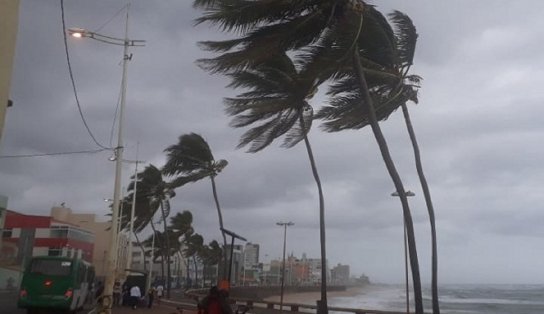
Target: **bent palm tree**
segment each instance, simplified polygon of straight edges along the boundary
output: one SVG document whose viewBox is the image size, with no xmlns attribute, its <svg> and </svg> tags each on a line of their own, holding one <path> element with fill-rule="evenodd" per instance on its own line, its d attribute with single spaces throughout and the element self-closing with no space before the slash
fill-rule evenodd
<svg viewBox="0 0 544 314">
<path fill-rule="evenodd" d="M 234 98 L 225 99 L 227 113 L 234 117 L 231 123 L 232 127 L 245 127 L 251 125 L 258 124 L 243 134 L 238 147 L 243 147 L 250 144 L 249 152 L 253 153 L 262 150 L 278 138 L 284 136 L 283 146 L 289 148 L 294 146 L 303 140 L 306 148 L 312 173 L 317 186 L 319 202 L 320 240 L 321 260 L 326 265 L 325 207 L 323 191 L 311 145 L 308 137 L 313 117 L 313 110 L 308 101 L 315 93 L 317 78 L 308 73 L 298 70 L 293 62 L 284 52 L 255 67 L 229 74 L 232 79 L 231 87 L 241 87 L 248 90 Z M 326 267 L 322 267 L 321 282 L 321 304 L 327 308 L 327 278 Z"/>
<path fill-rule="evenodd" d="M 170 212 L 170 199 L 176 195 L 170 184 L 164 181 L 160 170 L 153 165 L 148 165 L 142 172 L 138 174 L 138 189 L 136 193 L 135 222 L 135 230 L 142 230 L 149 223 L 156 212 L 160 209 L 161 216 L 165 234 L 168 230 L 166 219 Z M 170 251 L 169 236 L 164 237 L 165 244 L 167 276 L 166 283 L 167 298 L 170 298 L 170 279 L 171 275 L 170 262 Z M 129 186 L 129 190 L 133 190 L 134 185 L 132 182 Z"/>
<path fill-rule="evenodd" d="M 256 68 L 282 52 L 289 52 L 299 55 L 316 75 L 320 83 L 329 78 L 336 79 L 348 71 L 355 78 L 361 97 L 360 107 L 367 116 L 387 169 L 400 196 L 404 217 L 407 223 L 408 241 L 416 307 L 416 313 L 423 313 L 423 307 L 416 244 L 410 210 L 401 180 L 394 165 L 377 119 L 376 112 L 370 93 L 373 82 L 368 83 L 366 75 L 375 75 L 381 79 L 395 77 L 384 72 L 394 63 L 395 43 L 393 31 L 382 14 L 373 7 L 359 0 L 312 0 L 290 1 L 196 0 L 194 5 L 205 10 L 204 16 L 197 19 L 197 23 L 207 22 L 218 25 L 225 31 L 236 31 L 241 37 L 223 41 L 210 41 L 201 43 L 204 48 L 222 54 L 212 59 L 199 60 L 200 66 L 213 73 L 230 73 Z M 326 303 L 324 308 L 320 308 L 320 313 L 326 313 Z M 363 63 L 366 69 L 366 74 L 363 68 Z"/>
<path fill-rule="evenodd" d="M 405 121 L 412 145 L 414 153 L 416 168 L 424 196 L 429 216 L 431 229 L 432 251 L 432 302 L 433 314 L 440 314 L 438 294 L 438 264 L 437 241 L 434 208 L 429 187 L 423 169 L 419 147 L 410 117 L 406 102 L 402 102 L 401 105 Z M 408 74 L 414 58 L 418 34 L 414 25 L 410 18 L 402 12 L 396 11 L 389 15 L 396 27 L 395 31 L 398 50 L 398 69 L 401 75 L 403 81 L 413 81 Z M 411 100 L 417 103 L 417 98 L 413 92 L 408 92 L 409 98 L 412 94 Z"/>
<path fill-rule="evenodd" d="M 193 133 L 180 136 L 177 144 L 170 146 L 164 150 L 167 154 L 167 161 L 162 170 L 165 175 L 172 176 L 176 176 L 172 182 L 172 187 L 176 188 L 190 182 L 194 182 L 204 178 L 209 177 L 211 182 L 213 195 L 219 220 L 219 225 L 226 249 L 227 242 L 226 237 L 223 231 L 223 219 L 220 204 L 218 198 L 215 177 L 227 166 L 228 162 L 223 159 L 216 161 L 207 142 L 200 135 Z M 225 277 L 227 268 L 226 257 L 226 250 L 224 253 L 224 260 L 223 277 Z"/>
</svg>

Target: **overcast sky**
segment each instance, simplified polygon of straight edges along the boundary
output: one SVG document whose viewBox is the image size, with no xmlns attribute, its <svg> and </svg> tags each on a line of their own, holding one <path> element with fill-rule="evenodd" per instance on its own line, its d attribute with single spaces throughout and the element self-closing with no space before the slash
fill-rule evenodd
<svg viewBox="0 0 544 314">
<path fill-rule="evenodd" d="M 380 12 L 403 11 L 412 18 L 420 34 L 413 72 L 423 76 L 419 105 L 409 105 L 434 203 L 437 223 L 440 283 L 543 283 L 544 237 L 543 185 L 544 91 L 544 42 L 544 1 L 391 1 L 375 1 Z M 237 92 L 225 89 L 226 79 L 205 73 L 193 63 L 205 55 L 196 45 L 197 41 L 223 38 L 223 34 L 207 25 L 192 26 L 197 15 L 189 0 L 131 1 L 129 38 L 147 40 L 146 47 L 130 49 L 134 56 L 129 64 L 125 137 L 125 159 L 139 159 L 162 167 L 165 147 L 177 142 L 177 136 L 195 131 L 207 139 L 216 159 L 227 159 L 230 165 L 216 178 L 225 226 L 261 246 L 261 260 L 281 257 L 283 230 L 274 223 L 291 220 L 296 224 L 288 229 L 287 251 L 299 256 L 305 251 L 309 257 L 319 257 L 318 198 L 304 145 L 287 150 L 275 143 L 257 155 L 234 149 L 243 131 L 229 128 L 221 99 Z M 395 190 L 370 130 L 348 131 L 336 134 L 322 133 L 315 123 L 310 135 L 324 190 L 326 206 L 327 250 L 330 265 L 349 264 L 353 274 L 366 273 L 374 282 L 402 283 L 404 274 L 401 202 L 389 195 Z M 18 38 L 11 93 L 14 104 L 8 111 L 0 155 L 39 154 L 97 149 L 81 122 L 70 82 L 65 52 L 59 0 L 21 0 Z M 108 160 L 110 152 L 92 154 L 0 159 L 0 193 L 9 196 L 9 209 L 25 213 L 48 215 L 51 207 L 64 202 L 76 212 L 94 212 L 102 216 L 109 210 L 103 199 L 113 195 L 114 163 Z M 90 127 L 100 142 L 110 147 L 111 130 L 120 88 L 122 47 L 69 38 L 68 46 L 80 103 Z M 410 199 L 417 236 L 417 245 L 423 282 L 430 285 L 430 235 L 429 220 L 413 161 L 413 154 L 400 110 L 381 124 L 393 156 L 406 188 L 417 194 Z M 66 27 L 82 27 L 115 37 L 123 37 L 124 14 L 115 15 L 127 1 L 65 0 Z M 178 190 L 172 203 L 174 211 L 191 210 L 196 228 L 208 241 L 220 238 L 210 182 L 205 180 Z M 127 186 L 134 165 L 124 166 L 123 185 Z M 326 99 L 318 96 L 312 103 L 318 108 Z"/>
</svg>

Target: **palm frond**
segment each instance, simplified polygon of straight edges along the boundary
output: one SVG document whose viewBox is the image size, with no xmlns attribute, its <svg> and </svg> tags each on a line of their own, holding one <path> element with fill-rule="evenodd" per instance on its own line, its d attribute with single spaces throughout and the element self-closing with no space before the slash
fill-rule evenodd
<svg viewBox="0 0 544 314">
<path fill-rule="evenodd" d="M 403 67 L 410 67 L 413 63 L 417 41 L 418 36 L 416 28 L 411 19 L 405 14 L 399 11 L 395 11 L 389 14 L 390 19 L 394 25 L 394 31 L 396 39 L 397 53 L 399 59 L 397 63 Z"/>
<path fill-rule="evenodd" d="M 182 173 L 187 174 L 199 169 L 206 168 L 212 164 L 214 159 L 210 147 L 203 137 L 195 133 L 191 133 L 180 136 L 178 140 L 178 143 L 170 146 L 164 150 L 167 154 L 167 161 L 162 170 L 163 173 L 170 176 Z"/>
</svg>

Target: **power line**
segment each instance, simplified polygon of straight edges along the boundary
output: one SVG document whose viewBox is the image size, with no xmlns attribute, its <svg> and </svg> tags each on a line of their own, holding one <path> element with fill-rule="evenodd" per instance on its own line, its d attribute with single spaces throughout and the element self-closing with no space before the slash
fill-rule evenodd
<svg viewBox="0 0 544 314">
<path fill-rule="evenodd" d="M 101 26 L 95 30 L 94 31 L 95 33 L 99 32 L 116 17 L 126 8 L 128 7 L 128 4 L 126 4 L 120 9 L 108 20 Z"/>
<path fill-rule="evenodd" d="M 80 116 L 87 131 L 90 136 L 94 142 L 97 146 L 103 149 L 111 149 L 104 146 L 98 142 L 93 134 L 90 129 L 87 123 L 82 110 L 79 100 L 76 87 L 72 69 L 70 59 L 68 48 L 66 32 L 65 18 L 64 9 L 64 0 L 60 0 L 61 7 L 62 27 L 65 51 L 70 78 L 76 102 Z"/>
<path fill-rule="evenodd" d="M 82 154 L 92 154 L 102 152 L 110 149 L 108 148 L 102 148 L 104 149 L 90 150 L 77 151 L 63 152 L 46 153 L 38 154 L 32 154 L 10 155 L 0 155 L 0 159 L 15 158 L 23 158 L 34 157 L 55 156 L 63 155 Z"/>
</svg>

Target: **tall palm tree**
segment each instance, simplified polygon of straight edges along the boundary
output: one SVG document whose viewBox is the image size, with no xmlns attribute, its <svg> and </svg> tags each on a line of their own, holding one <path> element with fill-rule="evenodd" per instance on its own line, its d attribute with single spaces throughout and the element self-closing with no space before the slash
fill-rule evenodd
<svg viewBox="0 0 544 314">
<path fill-rule="evenodd" d="M 200 257 L 203 262 L 205 268 L 216 265 L 219 265 L 222 259 L 222 251 L 221 247 L 217 241 L 213 240 L 208 245 L 204 245 L 200 253 L 201 253 Z M 207 271 L 204 268 L 203 273 L 205 277 L 207 272 Z M 203 280 L 205 283 L 206 279 L 204 276 Z"/>
<path fill-rule="evenodd" d="M 227 113 L 234 117 L 231 123 L 232 127 L 244 127 L 257 124 L 243 134 L 238 147 L 250 146 L 248 152 L 254 153 L 263 149 L 272 143 L 275 139 L 284 136 L 283 146 L 289 148 L 294 146 L 300 142 L 304 141 L 314 179 L 317 187 L 319 201 L 320 243 L 321 259 L 326 265 L 325 207 L 323 191 L 311 145 L 308 136 L 313 118 L 313 109 L 308 102 L 316 92 L 316 84 L 317 78 L 307 69 L 298 69 L 286 53 L 279 53 L 270 59 L 252 68 L 234 72 L 229 74 L 232 79 L 230 86 L 236 88 L 240 87 L 247 91 L 234 98 L 225 99 Z M 327 304 L 327 268 L 322 266 L 321 283 L 321 302 L 325 308 Z"/>
<path fill-rule="evenodd" d="M 394 63 L 380 73 L 370 72 L 367 67 L 363 71 L 367 77 L 374 75 L 368 84 L 370 97 L 375 104 L 375 111 L 378 120 L 386 120 L 398 107 L 402 109 L 414 152 L 417 170 L 424 193 L 430 219 L 432 244 L 432 301 L 433 313 L 438 314 L 439 310 L 437 280 L 437 249 L 434 210 L 427 182 L 423 172 L 419 149 L 410 119 L 406 103 L 410 101 L 417 103 L 417 91 L 421 78 L 416 75 L 409 75 L 408 73 L 413 61 L 417 39 L 417 31 L 410 18 L 402 12 L 396 11 L 388 15 L 394 25 L 395 45 Z M 370 124 L 369 116 L 365 110 L 360 104 L 364 102 L 364 95 L 357 89 L 358 79 L 354 74 L 346 75 L 343 80 L 332 86 L 329 92 L 333 97 L 331 104 L 321 109 L 315 116 L 326 121 L 323 125 L 325 130 L 332 132 L 348 129 L 359 129 Z"/>
<path fill-rule="evenodd" d="M 168 230 L 167 223 L 167 218 L 170 213 L 170 199 L 176 195 L 169 182 L 164 181 L 161 171 L 153 165 L 148 165 L 142 172 L 138 174 L 138 188 L 136 194 L 135 221 L 135 230 L 142 230 L 151 220 L 156 212 L 160 210 L 164 231 L 166 234 Z M 170 240 L 168 235 L 164 237 L 165 244 L 167 276 L 166 277 L 166 291 L 167 298 L 170 298 L 170 280 L 171 276 L 170 261 Z M 135 184 L 131 183 L 128 190 L 133 190 Z"/>
<path fill-rule="evenodd" d="M 413 148 L 416 168 L 424 196 L 429 216 L 431 229 L 432 251 L 432 302 L 433 314 L 440 314 L 438 294 L 438 264 L 437 241 L 435 219 L 434 208 L 430 191 L 423 169 L 418 142 L 413 127 L 406 102 L 401 102 L 402 111 Z M 396 11 L 389 15 L 395 26 L 395 31 L 398 54 L 398 62 L 397 69 L 402 79 L 401 82 L 414 82 L 413 75 L 407 75 L 413 62 L 418 35 L 415 26 L 410 18 L 406 14 Z M 399 88 L 399 94 L 404 93 L 413 101 L 417 104 L 417 96 L 409 86 L 404 85 Z"/>
<path fill-rule="evenodd" d="M 213 73 L 229 73 L 257 67 L 280 52 L 289 51 L 295 54 L 302 54 L 301 58 L 306 59 L 309 66 L 319 73 L 319 83 L 330 77 L 334 78 L 347 68 L 353 73 L 362 96 L 361 107 L 366 113 L 388 171 L 400 196 L 404 216 L 406 221 L 416 307 L 416 313 L 423 313 L 423 307 L 416 245 L 410 210 L 401 180 L 392 161 L 387 144 L 380 129 L 370 94 L 366 74 L 379 72 L 393 63 L 394 49 L 394 36 L 393 31 L 382 14 L 373 7 L 359 0 L 310 0 L 290 1 L 196 0 L 193 5 L 205 11 L 196 23 L 206 22 L 217 25 L 225 31 L 235 31 L 240 37 L 230 40 L 201 42 L 202 46 L 208 50 L 221 53 L 217 58 L 199 60 L 200 66 Z M 326 314 L 326 304 L 320 311 Z M 366 73 L 362 70 L 365 64 Z"/>
<path fill-rule="evenodd" d="M 227 166 L 228 162 L 225 159 L 215 160 L 211 150 L 208 144 L 200 134 L 191 133 L 180 136 L 177 144 L 172 145 L 165 149 L 167 156 L 167 161 L 162 170 L 163 173 L 168 176 L 175 176 L 171 184 L 174 189 L 190 182 L 194 182 L 208 177 L 211 181 L 213 197 L 215 202 L 218 216 L 219 224 L 225 247 L 226 248 L 227 243 L 226 236 L 222 230 L 224 229 L 222 214 L 217 192 L 215 177 Z M 226 250 L 224 253 L 224 260 L 223 277 L 225 277 L 227 268 L 226 259 Z"/>
<path fill-rule="evenodd" d="M 187 237 L 186 244 L 184 252 L 185 257 L 192 259 L 194 267 L 194 282 L 196 286 L 198 283 L 198 264 L 197 260 L 203 248 L 204 241 L 202 236 L 198 233 L 194 233 Z"/>
</svg>

